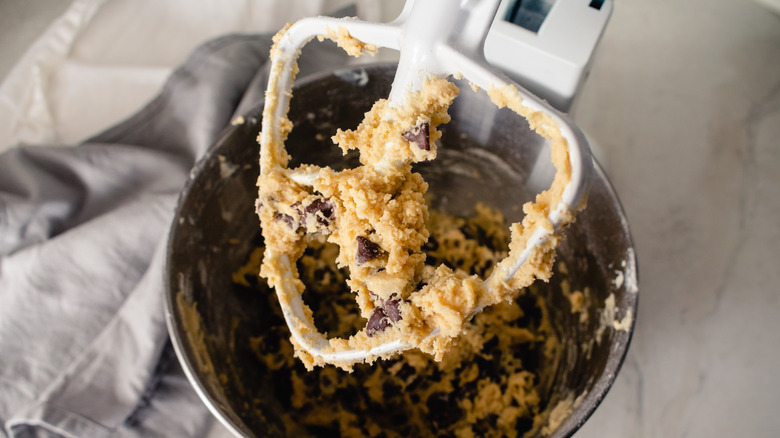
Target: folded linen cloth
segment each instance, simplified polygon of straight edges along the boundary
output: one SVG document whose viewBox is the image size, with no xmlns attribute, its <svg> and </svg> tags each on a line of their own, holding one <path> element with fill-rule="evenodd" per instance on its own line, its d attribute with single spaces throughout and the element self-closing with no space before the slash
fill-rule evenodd
<svg viewBox="0 0 780 438">
<path fill-rule="evenodd" d="M 0 422 L 6 435 L 15 437 L 44 436 L 188 437 L 203 436 L 212 417 L 185 378 L 170 345 L 163 316 L 164 247 L 178 194 L 196 160 L 204 154 L 231 119 L 262 101 L 271 36 L 230 35 L 213 40 L 200 47 L 171 76 L 160 94 L 135 116 L 76 147 L 25 146 L 11 149 L 0 155 Z M 346 57 L 333 46 L 321 44 L 305 50 L 300 60 L 301 75 L 346 64 Z"/>
</svg>

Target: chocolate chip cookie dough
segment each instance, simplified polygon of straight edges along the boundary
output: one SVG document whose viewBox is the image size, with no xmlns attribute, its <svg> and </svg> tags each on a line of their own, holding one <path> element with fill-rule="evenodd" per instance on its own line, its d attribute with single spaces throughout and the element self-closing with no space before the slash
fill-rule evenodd
<svg viewBox="0 0 780 438">
<path fill-rule="evenodd" d="M 424 246 L 433 244 L 427 226 L 428 210 L 424 200 L 427 186 L 421 175 L 413 171 L 412 163 L 434 159 L 441 134 L 437 127 L 450 120 L 446 110 L 458 94 L 457 86 L 443 78 L 431 78 L 416 92 L 409 94 L 402 105 L 394 105 L 387 100 L 378 100 L 355 130 L 338 130 L 332 141 L 345 152 L 358 150 L 361 166 L 340 171 L 308 165 L 287 169 L 289 157 L 284 150 L 282 137 L 277 144 L 263 146 L 271 152 L 262 153 L 257 208 L 266 245 L 261 274 L 272 287 L 281 287 L 291 271 L 296 289 L 301 293 L 306 290 L 295 264 L 312 245 L 327 241 L 339 247 L 335 264 L 349 273 L 346 283 L 355 295 L 360 314 L 367 322 L 366 327 L 347 338 L 331 338 L 326 351 L 365 350 L 399 339 L 440 361 L 464 331 L 469 320 L 483 308 L 515 298 L 521 289 L 540 279 L 549 278 L 559 236 L 554 234 L 532 252 L 516 273 L 514 267 L 538 226 L 553 230 L 548 218 L 570 178 L 566 142 L 552 120 L 525 107 L 512 88 L 490 90 L 491 99 L 499 106 L 507 106 L 527 118 L 532 128 L 551 142 L 557 173 L 552 187 L 524 206 L 525 219 L 508 227 L 511 238 L 508 254 L 501 260 L 479 259 L 491 265 L 477 274 L 443 264 L 427 267 Z M 353 54 L 360 53 L 361 44 L 340 30 L 324 36 L 336 39 Z M 297 357 L 309 368 L 326 363 L 298 346 L 293 338 Z M 280 121 L 285 136 L 293 126 L 285 119 Z M 267 106 L 264 117 L 274 117 L 267 105 L 276 97 L 266 95 Z M 348 369 L 355 362 L 340 362 L 333 364 Z M 573 218 L 569 212 L 564 212 L 566 222 Z M 271 80 L 280 72 L 272 71 Z"/>
<path fill-rule="evenodd" d="M 551 325 L 544 300 L 532 287 L 522 291 L 516 300 L 490 307 L 466 324 L 458 342 L 437 363 L 431 356 L 415 350 L 372 365 L 358 364 L 351 373 L 332 367 L 316 368 L 310 372 L 294 359 L 291 346 L 284 339 L 289 334 L 276 298 L 258 285 L 259 300 L 267 316 L 268 328 L 254 337 L 251 343 L 259 364 L 257 372 L 270 375 L 265 393 L 272 394 L 278 404 L 287 436 L 402 437 L 456 436 L 461 437 L 510 437 L 537 436 L 549 423 L 552 410 L 546 399 L 556 369 L 561 346 Z M 431 209 L 426 226 L 431 235 L 421 251 L 427 256 L 422 270 L 433 272 L 440 264 L 467 275 L 485 276 L 506 254 L 510 237 L 507 225 L 498 211 L 479 205 L 471 217 L 456 218 Z M 297 261 L 297 269 L 307 288 L 305 293 L 317 327 L 342 338 L 353 334 L 366 324 L 346 284 L 348 271 L 337 264 L 338 246 L 327 242 L 312 242 Z M 258 266 L 264 248 L 258 248 L 233 278 L 237 284 L 260 284 L 255 281 L 245 281 Z"/>
</svg>

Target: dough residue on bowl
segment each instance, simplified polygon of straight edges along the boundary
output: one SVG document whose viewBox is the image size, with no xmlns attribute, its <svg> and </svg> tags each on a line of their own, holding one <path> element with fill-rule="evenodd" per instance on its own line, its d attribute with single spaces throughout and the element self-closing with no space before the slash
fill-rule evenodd
<svg viewBox="0 0 780 438">
<path fill-rule="evenodd" d="M 553 328 L 545 299 L 532 287 L 520 291 L 518 298 L 489 308 L 464 325 L 464 332 L 438 362 L 430 355 L 417 350 L 370 365 L 357 363 L 351 373 L 332 367 L 316 368 L 310 371 L 295 359 L 290 344 L 280 339 L 290 335 L 274 296 L 258 286 L 260 305 L 270 307 L 275 318 L 270 319 L 268 328 L 253 338 L 251 344 L 260 364 L 256 372 L 269 374 L 273 387 L 264 389 L 262 394 L 273 394 L 280 407 L 286 427 L 298 436 L 356 436 L 419 437 L 440 436 L 474 437 L 493 436 L 521 437 L 538 435 L 561 410 L 548 405 L 546 398 L 560 358 L 561 345 Z M 423 249 L 427 257 L 423 270 L 432 271 L 442 264 L 466 275 L 486 276 L 506 254 L 510 238 L 507 225 L 498 211 L 479 204 L 471 217 L 459 218 L 431 209 L 427 225 L 431 235 Z M 306 287 L 306 300 L 312 304 L 313 317 L 318 328 L 335 336 L 349 336 L 366 324 L 348 287 L 346 269 L 338 266 L 338 246 L 319 240 L 308 246 L 298 261 L 297 269 Z M 258 268 L 264 248 L 258 246 L 232 280 L 238 284 L 257 283 L 243 279 Z"/>
</svg>

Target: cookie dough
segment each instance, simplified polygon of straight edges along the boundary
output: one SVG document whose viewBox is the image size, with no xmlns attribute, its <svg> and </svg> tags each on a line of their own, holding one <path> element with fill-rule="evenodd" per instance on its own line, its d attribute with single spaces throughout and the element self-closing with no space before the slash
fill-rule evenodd
<svg viewBox="0 0 780 438">
<path fill-rule="evenodd" d="M 568 165 L 568 147 L 557 126 L 546 114 L 535 112 L 524 105 L 513 86 L 488 91 L 497 106 L 507 106 L 528 120 L 532 129 L 549 140 L 557 173 L 550 189 L 539 194 L 535 202 L 524 205 L 524 221 L 510 225 L 509 253 L 502 260 L 491 260 L 490 272 L 496 275 L 484 277 L 488 270 L 477 275 L 443 264 L 426 269 L 423 247 L 432 243 L 426 224 L 429 213 L 424 200 L 427 184 L 412 168 L 413 163 L 435 159 L 438 140 L 442 133 L 436 127 L 450 120 L 446 111 L 458 93 L 457 86 L 443 78 L 429 78 L 418 92 L 410 93 L 401 107 L 379 99 L 356 130 L 339 130 L 332 139 L 343 151 L 359 150 L 361 166 L 340 171 L 304 164 L 299 169 L 287 169 L 289 157 L 284 150 L 283 139 L 265 146 L 270 152 L 262 154 L 257 208 L 266 245 L 264 261 L 260 273 L 272 287 L 280 287 L 290 272 L 291 265 L 300 260 L 307 248 L 315 242 L 327 241 L 338 246 L 337 267 L 349 270 L 346 283 L 355 294 L 361 316 L 368 321 L 363 329 L 347 338 L 331 338 L 326 351 L 364 350 L 401 338 L 411 346 L 431 355 L 440 362 L 465 330 L 467 322 L 482 308 L 513 299 L 537 279 L 549 279 L 559 235 L 553 233 L 544 244 L 535 247 L 527 262 L 512 275 L 513 268 L 537 226 L 553 231 L 548 219 L 551 210 L 557 206 L 564 188 L 572 176 Z M 343 47 L 358 55 L 365 46 L 344 32 L 330 32 L 325 37 L 337 39 Z M 296 354 L 306 366 L 324 365 L 323 359 L 313 356 L 296 344 Z M 274 106 L 275 96 L 267 96 L 264 117 L 276 117 L 269 108 Z M 301 292 L 305 290 L 297 269 L 292 266 L 295 286 Z M 293 172 L 312 176 L 302 185 L 293 177 Z M 278 121 L 286 134 L 292 127 L 288 119 Z M 350 368 L 352 363 L 334 363 L 339 367 Z M 564 223 L 574 218 L 568 211 Z M 272 71 L 271 83 L 280 71 Z"/>
<path fill-rule="evenodd" d="M 533 288 L 524 289 L 516 300 L 491 307 L 467 322 L 457 344 L 438 361 L 417 350 L 372 365 L 358 364 L 351 373 L 332 367 L 316 368 L 311 371 L 295 360 L 290 343 L 278 340 L 289 334 L 274 296 L 258 285 L 259 300 L 275 314 L 269 327 L 251 340 L 252 348 L 258 359 L 258 373 L 269 375 L 269 387 L 262 393 L 273 394 L 288 436 L 485 437 L 509 437 L 538 436 L 543 428 L 550 429 L 560 409 L 548 403 L 549 386 L 558 367 L 561 345 L 551 324 L 545 301 Z M 510 237 L 508 228 L 499 212 L 480 205 L 471 217 L 456 218 L 431 209 L 426 226 L 431 235 L 421 251 L 427 256 L 422 270 L 432 272 L 441 264 L 465 275 L 485 276 L 505 257 Z M 318 240 L 307 247 L 297 263 L 298 272 L 307 286 L 305 299 L 311 304 L 316 327 L 333 335 L 346 337 L 360 330 L 367 322 L 359 316 L 357 306 L 347 285 L 348 271 L 337 264 L 338 245 Z M 258 248 L 234 277 L 236 284 L 247 284 L 246 278 L 261 262 L 263 248 Z"/>
</svg>

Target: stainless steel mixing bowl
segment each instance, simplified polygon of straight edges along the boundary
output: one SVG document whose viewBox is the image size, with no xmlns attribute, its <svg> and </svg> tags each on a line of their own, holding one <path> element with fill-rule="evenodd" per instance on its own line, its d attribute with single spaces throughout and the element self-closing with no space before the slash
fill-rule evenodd
<svg viewBox="0 0 780 438">
<path fill-rule="evenodd" d="M 167 273 L 167 321 L 175 349 L 188 377 L 211 411 L 235 434 L 249 436 L 284 436 L 269 376 L 258 371 L 257 360 L 250 347 L 250 339 L 263 329 L 267 319 L 255 293 L 234 286 L 231 275 L 244 263 L 259 237 L 259 224 L 253 209 L 258 171 L 258 137 L 261 107 L 244 115 L 245 123 L 230 127 L 194 169 L 179 202 L 169 238 Z M 564 345 L 543 399 L 549 409 L 568 397 L 577 397 L 578 403 L 550 435 L 554 437 L 570 436 L 583 424 L 600 403 L 614 381 L 627 350 L 634 322 L 620 330 L 613 327 L 612 320 L 623 321 L 628 312 L 635 316 L 638 296 L 635 282 L 637 269 L 628 223 L 616 194 L 597 164 L 587 207 L 569 229 L 557 257 L 566 264 L 571 290 L 589 290 L 593 298 L 586 304 L 587 323 L 581 323 L 562 291 L 560 274 L 538 287 L 546 297 L 554 327 Z M 497 109 L 483 93 L 475 92 L 462 83 L 460 95 L 450 110 L 452 121 L 443 128 L 439 160 L 416 167 L 430 184 L 433 206 L 458 215 L 471 210 L 477 201 L 497 207 L 512 221 L 522 218 L 521 205 L 550 184 L 554 172 L 545 141 L 530 130 L 526 122 L 509 111 Z M 309 77 L 297 83 L 289 115 L 295 127 L 286 144 L 295 164 L 303 162 L 328 165 L 338 168 L 355 164 L 355 156 L 344 157 L 329 139 L 336 129 L 355 127 L 375 100 L 388 94 L 395 66 L 378 64 Z M 604 306 L 611 294 L 614 298 L 614 314 Z M 600 342 L 592 342 L 602 331 Z"/>
</svg>

